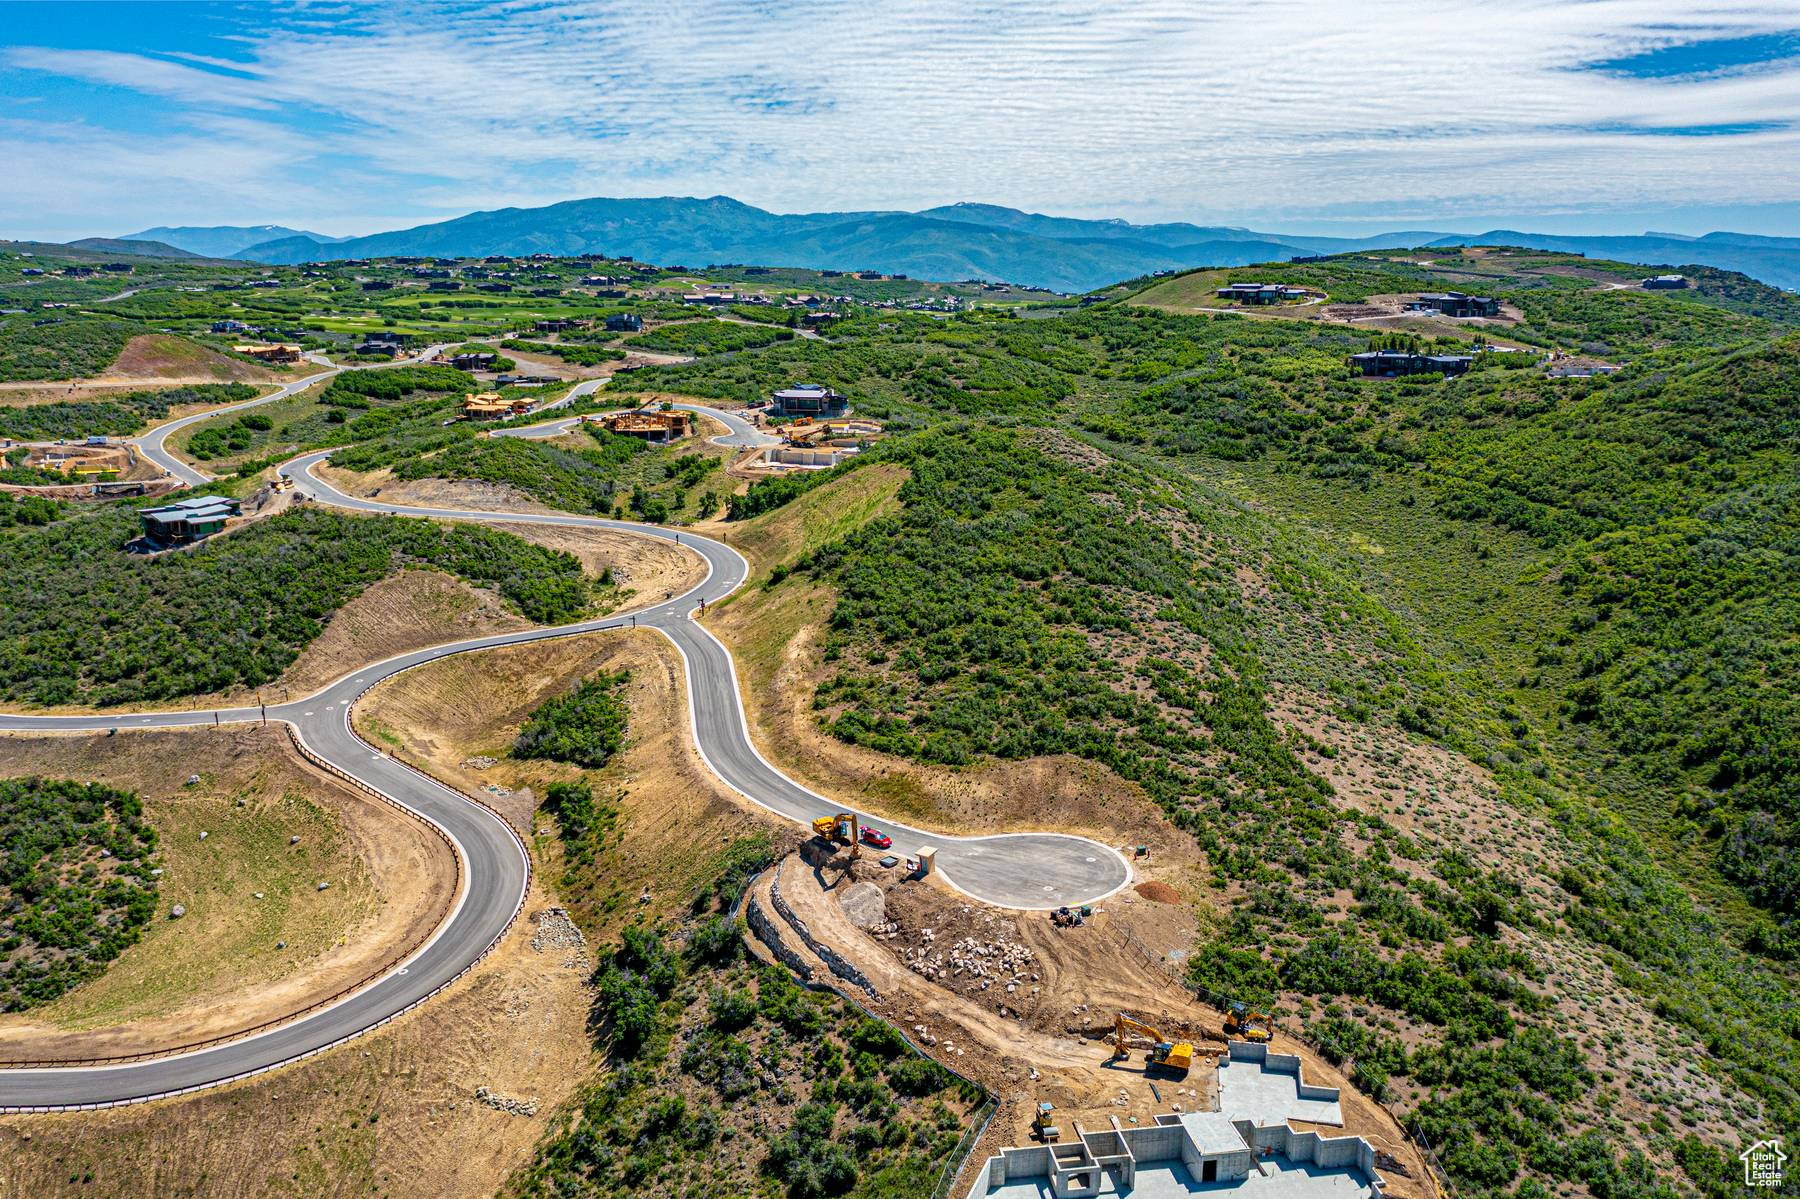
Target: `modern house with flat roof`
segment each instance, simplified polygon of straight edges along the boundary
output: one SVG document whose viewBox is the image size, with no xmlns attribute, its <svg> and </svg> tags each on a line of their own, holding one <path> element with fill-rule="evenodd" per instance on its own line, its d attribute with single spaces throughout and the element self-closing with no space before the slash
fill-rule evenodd
<svg viewBox="0 0 1800 1199">
<path fill-rule="evenodd" d="M 223 496 L 194 496 L 164 506 L 142 509 L 140 513 L 145 539 L 158 548 L 192 543 L 221 531 L 229 518 L 241 514 L 241 506 L 238 500 Z"/>
<path fill-rule="evenodd" d="M 793 387 L 777 391 L 772 396 L 773 414 L 779 416 L 800 416 L 831 417 L 843 415 L 849 409 L 846 397 L 823 386 L 811 384 L 800 384 Z"/>
<path fill-rule="evenodd" d="M 1660 290 L 1686 289 L 1689 285 L 1689 281 L 1681 274 L 1665 274 L 1654 277 L 1643 279 L 1642 285 L 1645 289 Z"/>
<path fill-rule="evenodd" d="M 1257 305 L 1270 305 L 1303 298 L 1308 295 L 1307 288 L 1269 283 L 1233 283 L 1217 289 L 1217 297 L 1222 300 Z"/>
<path fill-rule="evenodd" d="M 1470 295 L 1455 291 L 1441 293 L 1423 293 L 1405 306 L 1410 311 L 1434 311 L 1442 315 L 1458 318 L 1477 317 L 1493 317 L 1499 315 L 1499 302 L 1495 298 Z"/>
<path fill-rule="evenodd" d="M 1219 1110 L 1158 1113 L 1150 1125 L 1127 1125 L 1112 1115 L 1106 1129 L 1086 1130 L 1076 1125 L 1073 1141 L 1004 1149 L 980 1168 L 967 1199 L 1085 1199 L 1090 1196 L 1132 1195 L 1140 1199 L 1187 1199 L 1192 1196 L 1228 1193 L 1240 1199 L 1380 1199 L 1385 1183 L 1378 1170 L 1378 1150 L 1362 1137 L 1325 1135 L 1292 1127 L 1290 1121 L 1343 1127 L 1339 1089 L 1305 1083 L 1297 1056 L 1271 1052 L 1267 1045 L 1234 1041 L 1218 1062 Z"/>
<path fill-rule="evenodd" d="M 1348 363 L 1365 377 L 1395 377 L 1434 373 L 1446 376 L 1459 375 L 1468 371 L 1473 361 L 1471 355 L 1426 355 L 1403 351 L 1381 350 L 1349 355 Z"/>
<path fill-rule="evenodd" d="M 637 332 L 642 330 L 643 324 L 642 318 L 634 313 L 617 313 L 605 317 L 604 327 L 609 332 Z"/>
</svg>

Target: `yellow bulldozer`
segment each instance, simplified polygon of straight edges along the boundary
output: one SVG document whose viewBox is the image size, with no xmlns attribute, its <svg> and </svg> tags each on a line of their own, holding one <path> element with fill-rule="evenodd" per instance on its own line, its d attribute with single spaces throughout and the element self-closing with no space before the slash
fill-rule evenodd
<svg viewBox="0 0 1800 1199">
<path fill-rule="evenodd" d="M 1122 1012 L 1116 1015 L 1114 1031 L 1114 1059 L 1130 1057 L 1129 1041 L 1133 1038 L 1148 1042 L 1150 1047 L 1146 1059 L 1147 1069 L 1159 1067 L 1184 1076 L 1192 1064 L 1195 1049 L 1191 1042 L 1165 1039 L 1157 1030 L 1133 1019 Z"/>
<path fill-rule="evenodd" d="M 1248 1042 L 1265 1043 L 1272 1039 L 1272 1019 L 1269 1015 L 1249 1008 L 1244 1003 L 1232 1003 L 1223 1029 L 1228 1037 L 1234 1037 Z"/>
</svg>

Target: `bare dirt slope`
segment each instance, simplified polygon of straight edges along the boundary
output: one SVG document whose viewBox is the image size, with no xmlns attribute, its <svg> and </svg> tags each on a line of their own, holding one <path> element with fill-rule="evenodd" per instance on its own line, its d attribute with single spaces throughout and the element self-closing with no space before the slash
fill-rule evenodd
<svg viewBox="0 0 1800 1199">
<path fill-rule="evenodd" d="M 163 869 L 157 913 L 141 940 L 98 977 L 44 1008 L 0 1017 L 0 1058 L 56 1059 L 154 1051 L 233 1032 L 300 1010 L 390 966 L 444 917 L 453 898 L 454 864 L 448 847 L 420 823 L 310 767 L 276 727 L 234 726 L 212 731 L 137 731 L 117 735 L 0 736 L 0 770 L 95 780 L 140 791 L 158 838 Z M 181 920 L 168 919 L 177 902 L 187 909 Z"/>
<path fill-rule="evenodd" d="M 169 382 L 269 381 L 294 376 L 286 373 L 275 372 L 257 363 L 242 361 L 175 335 L 163 334 L 146 334 L 133 337 L 102 377 Z"/>
<path fill-rule="evenodd" d="M 338 611 L 281 677 L 278 685 L 283 694 L 304 695 L 372 661 L 461 637 L 472 637 L 530 627 L 531 622 L 507 606 L 496 594 L 437 571 L 407 570 L 374 584 Z"/>
</svg>

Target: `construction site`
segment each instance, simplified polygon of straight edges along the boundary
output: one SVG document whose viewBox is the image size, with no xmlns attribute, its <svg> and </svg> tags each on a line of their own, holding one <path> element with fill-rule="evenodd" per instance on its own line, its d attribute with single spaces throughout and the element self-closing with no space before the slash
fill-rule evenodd
<svg viewBox="0 0 1800 1199">
<path fill-rule="evenodd" d="M 882 436 L 885 431 L 879 422 L 863 418 L 837 418 L 818 420 L 808 417 L 801 417 L 777 428 L 783 443 L 765 449 L 747 465 L 767 470 L 828 469 L 852 458 Z"/>
<path fill-rule="evenodd" d="M 638 409 L 619 413 L 612 413 L 584 418 L 591 423 L 597 423 L 609 433 L 636 438 L 654 444 L 665 444 L 686 438 L 694 432 L 693 416 L 685 411 L 673 410 L 663 411 Z"/>
<path fill-rule="evenodd" d="M 1221 1009 L 1199 1000 L 1151 943 L 1170 939 L 1173 889 L 1151 880 L 1088 905 L 1027 912 L 991 908 L 958 893 L 937 872 L 931 850 L 909 850 L 847 812 L 814 821 L 811 839 L 753 885 L 743 909 L 757 955 L 782 964 L 810 984 L 828 986 L 898 1026 L 921 1051 L 985 1087 L 999 1101 L 995 1114 L 967 1157 L 952 1195 L 983 1197 L 1135 1195 L 1166 1199 L 1244 1185 L 1274 1197 L 1437 1196 L 1424 1159 L 1385 1107 L 1351 1089 L 1338 1070 L 1278 1027 L 1272 1017 L 1239 1004 Z"/>
</svg>

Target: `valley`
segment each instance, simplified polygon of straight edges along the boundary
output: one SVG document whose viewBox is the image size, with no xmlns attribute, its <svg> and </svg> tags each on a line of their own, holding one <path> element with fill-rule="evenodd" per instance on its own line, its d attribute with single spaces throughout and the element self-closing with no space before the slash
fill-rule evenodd
<svg viewBox="0 0 1800 1199">
<path fill-rule="evenodd" d="M 80 276 L 28 283 L 0 256 L 0 293 L 80 296 L 50 366 L 41 326 L 0 325 L 0 357 L 33 385 L 0 413 L 29 444 L 106 436 L 244 509 L 221 534 L 130 555 L 148 499 L 21 480 L 0 510 L 11 588 L 0 774 L 62 776 L 141 793 L 164 846 L 154 926 L 57 998 L 20 1005 L 0 1031 L 9 1058 L 128 1022 L 159 1045 L 230 1003 L 247 1020 L 348 972 L 379 979 L 341 1007 L 280 1025 L 281 1044 L 226 1039 L 195 1094 L 104 1114 L 6 1115 L 13 1186 L 60 1194 L 64 1163 L 111 1186 L 225 1192 L 167 1164 L 211 1112 L 339 1087 L 357 1096 L 356 1124 L 279 1134 L 272 1156 L 292 1190 L 424 1194 L 402 1172 L 447 1169 L 456 1193 L 756 1194 L 830 1177 L 836 1194 L 971 1193 L 1050 1100 L 1093 1152 L 1111 1115 L 1148 1135 L 1218 1106 L 1245 1072 L 1335 1091 L 1338 1120 L 1256 1123 L 1271 1153 L 1358 1143 L 1392 1195 L 1726 1195 L 1740 1145 L 1795 1118 L 1791 743 L 1793 371 L 1800 303 L 1737 274 L 1697 269 L 1680 290 L 1645 289 L 1640 270 L 1540 247 L 1360 251 L 1113 285 L 1080 302 L 891 279 L 852 295 L 818 272 L 665 268 L 591 257 L 251 266 L 168 260 L 169 283 L 103 305 Z M 348 880 L 307 897 L 296 873 L 273 924 L 192 902 L 195 820 L 241 819 L 247 847 L 208 884 L 237 905 L 284 849 L 258 821 L 276 804 L 308 804 L 306 873 Z M 204 386 L 173 374 L 88 396 L 143 327 L 235 363 L 233 320 L 312 357 Z M 580 764 L 525 755 L 521 730 L 584 680 L 609 680 L 614 737 Z M 1118 1011 L 1225 1055 L 1166 1088 L 1108 1053 Z M 759 458 L 822 420 L 782 407 L 836 395 L 869 430 L 840 437 L 833 463 Z M 1030 948 L 1029 967 L 936 977 L 917 955 L 987 940 Z M 460 355 L 511 342 L 593 349 L 607 368 L 523 350 L 547 384 Z M 621 412 L 694 414 L 697 430 L 641 441 L 584 420 Z M 554 294 L 445 297 L 419 269 L 478 284 L 502 270 Z M 1234 309 L 1217 292 L 1250 279 L 1303 288 L 1317 303 Z M 181 1059 L 151 1060 L 67 1101 L 140 1097 Z M 1496 319 L 1408 314 L 1421 297 L 1480 288 Z M 56 1105 L 55 1076 L 0 1068 L 7 1106 Z M 1272 1016 L 1268 1048 L 1224 1032 L 1234 1002 Z M 143 1170 L 98 1160 L 97 1129 L 146 1146 Z M 543 935 L 578 929 L 581 965 L 549 971 Z M 486 428 L 470 401 L 488 391 L 518 408 Z M 309 965 L 297 975 L 266 960 L 272 934 Z M 844 809 L 852 844 L 806 836 Z M 211 1150 L 244 1177 L 242 1129 Z M 202 926 L 224 961 L 183 958 Z M 212 807 L 179 799 L 191 761 Z M 439 932 L 398 974 L 387 954 Z M 63 953 L 45 924 L 7 933 Z M 420 1056 L 441 1032 L 454 1070 Z M 192 986 L 171 992 L 162 951 Z M 465 1162 L 470 1136 L 501 1146 Z"/>
</svg>

